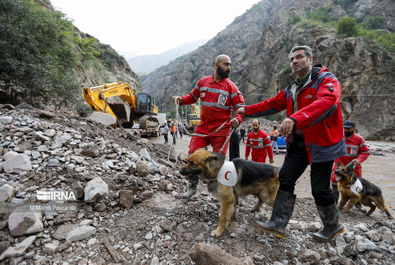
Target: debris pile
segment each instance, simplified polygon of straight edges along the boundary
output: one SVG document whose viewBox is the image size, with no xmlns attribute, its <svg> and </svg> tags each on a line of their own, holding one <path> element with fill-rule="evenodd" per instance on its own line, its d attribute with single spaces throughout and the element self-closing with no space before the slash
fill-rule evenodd
<svg viewBox="0 0 395 265">
<path fill-rule="evenodd" d="M 341 214 L 341 220 L 348 231 L 329 244 L 318 244 L 311 239 L 311 233 L 321 226 L 313 201 L 309 199 L 297 200 L 293 217 L 290 222 L 287 236 L 283 241 L 260 232 L 252 225 L 256 219 L 264 220 L 270 217 L 271 208 L 265 205 L 259 213 L 252 213 L 255 197 L 242 198 L 237 209 L 236 219 L 219 239 L 210 237 L 210 232 L 218 223 L 219 202 L 209 195 L 204 184 L 199 186 L 199 192 L 189 203 L 178 198 L 189 184 L 178 172 L 185 154 L 177 154 L 171 145 L 156 144 L 146 139 L 137 139 L 126 131 L 104 126 L 99 123 L 67 113 L 46 112 L 26 105 L 0 105 L 0 227 L 0 261 L 15 264 L 108 264 L 112 263 L 127 264 L 218 264 L 393 264 L 395 256 L 395 223 L 384 217 L 377 219 L 369 218 L 355 211 L 348 215 Z"/>
</svg>

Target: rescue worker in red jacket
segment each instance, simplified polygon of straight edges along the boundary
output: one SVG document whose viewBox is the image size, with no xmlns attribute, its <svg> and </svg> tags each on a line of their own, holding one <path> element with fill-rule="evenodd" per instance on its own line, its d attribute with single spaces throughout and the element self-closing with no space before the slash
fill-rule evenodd
<svg viewBox="0 0 395 265">
<path fill-rule="evenodd" d="M 332 184 L 332 188 L 335 197 L 336 203 L 338 202 L 339 194 L 337 187 L 337 183 L 336 179 L 335 170 L 337 169 L 338 163 L 340 163 L 345 166 L 351 163 L 355 165 L 354 172 L 357 177 L 362 177 L 362 170 L 361 163 L 365 161 L 370 155 L 369 148 L 364 139 L 364 138 L 355 132 L 355 123 L 348 120 L 343 123 L 347 151 L 346 155 L 336 159 L 333 166 L 332 174 L 331 178 Z M 367 211 L 361 206 L 360 202 L 354 206 L 364 213 Z"/>
<path fill-rule="evenodd" d="M 309 164 L 311 164 L 311 171 L 310 175 L 312 192 L 323 227 L 319 232 L 313 234 L 313 238 L 320 242 L 327 242 L 340 233 L 344 232 L 344 228 L 339 222 L 339 216 L 338 211 L 331 188 L 330 181 L 333 163 L 335 159 L 344 155 L 346 147 L 343 133 L 341 108 L 340 106 L 341 86 L 336 76 L 329 72 L 327 68 L 321 65 L 313 66 L 313 56 L 312 49 L 307 46 L 297 46 L 292 48 L 289 57 L 291 70 L 298 78 L 288 87 L 282 90 L 275 96 L 262 102 L 246 107 L 246 115 L 264 116 L 273 114 L 287 109 L 287 116 L 280 125 L 280 132 L 283 136 L 287 136 L 287 153 L 279 175 L 280 186 L 275 201 L 270 222 L 264 223 L 258 222 L 258 227 L 279 237 L 285 237 L 285 229 L 292 215 L 296 196 L 294 192 L 296 182 L 303 173 Z"/>
<path fill-rule="evenodd" d="M 247 161 L 251 150 L 251 160 L 255 162 L 266 163 L 266 156 L 269 155 L 269 161 L 271 165 L 274 162 L 273 157 L 273 152 L 269 135 L 264 131 L 260 128 L 260 124 L 259 120 L 255 119 L 251 122 L 253 130 L 247 136 L 246 148 L 245 153 L 245 158 Z"/>
<path fill-rule="evenodd" d="M 218 55 L 215 61 L 214 74 L 200 79 L 191 92 L 181 97 L 177 96 L 173 96 L 173 101 L 181 105 L 188 105 L 196 102 L 200 98 L 202 108 L 200 124 L 196 127 L 189 146 L 189 155 L 195 152 L 195 150 L 211 145 L 214 152 L 220 152 L 225 155 L 227 151 L 229 142 L 226 145 L 221 151 L 221 149 L 230 133 L 231 126 L 236 127 L 244 120 L 244 111 L 245 103 L 244 99 L 236 85 L 228 78 L 231 70 L 231 59 L 226 55 Z M 189 178 L 191 183 L 187 192 L 183 194 L 183 199 L 190 199 L 196 192 L 198 181 L 198 175 L 193 175 Z M 232 119 L 232 109 L 237 110 L 239 109 L 239 113 Z"/>
</svg>

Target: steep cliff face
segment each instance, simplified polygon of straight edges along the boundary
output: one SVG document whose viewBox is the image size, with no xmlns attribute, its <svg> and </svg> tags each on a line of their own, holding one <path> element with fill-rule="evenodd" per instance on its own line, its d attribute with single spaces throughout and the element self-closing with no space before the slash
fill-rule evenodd
<svg viewBox="0 0 395 265">
<path fill-rule="evenodd" d="M 88 87 L 110 82 L 120 81 L 129 83 L 136 91 L 141 92 L 142 88 L 140 81 L 137 74 L 133 72 L 124 57 L 120 56 L 111 46 L 97 42 L 95 45 L 100 52 L 96 57 L 94 61 L 81 65 L 76 69 L 75 74 L 77 75 L 78 79 L 83 87 Z M 90 35 L 80 32 L 79 33 L 82 38 L 93 38 Z"/>
<path fill-rule="evenodd" d="M 79 31 L 61 12 L 54 10 L 49 0 L 5 0 L 0 2 L 0 27 L 2 28 L 0 36 L 0 103 L 18 104 L 23 102 L 31 104 L 37 107 L 49 109 L 58 109 L 62 108 L 73 109 L 84 108 L 82 88 L 109 82 L 120 81 L 130 83 L 137 91 L 141 90 L 141 84 L 136 74 L 132 72 L 125 59 L 109 46 L 102 44 L 95 38 Z"/>
<path fill-rule="evenodd" d="M 230 55 L 232 62 L 232 73 L 231 78 L 239 87 L 248 104 L 252 104 L 274 95 L 287 86 L 294 78 L 290 70 L 287 57 L 290 49 L 295 45 L 307 44 L 314 49 L 314 63 L 324 65 L 339 78 L 343 88 L 341 101 L 344 119 L 351 119 L 355 121 L 361 134 L 371 139 L 395 140 L 394 100 L 392 84 L 395 80 L 392 73 L 394 69 L 394 53 L 383 48 L 374 42 L 361 37 L 343 37 L 337 34 L 336 26 L 322 23 L 316 23 L 306 19 L 324 9 L 328 18 L 334 20 L 349 16 L 358 18 L 361 22 L 367 17 L 385 17 L 387 30 L 394 32 L 394 15 L 389 11 L 394 5 L 392 0 L 382 1 L 352 1 L 347 5 L 340 6 L 331 1 L 305 0 L 300 1 L 288 0 L 274 1 L 264 0 L 254 6 L 201 48 L 159 69 L 148 76 L 143 83 L 143 88 L 153 92 L 163 108 L 171 109 L 170 99 L 172 95 L 179 95 L 189 92 L 202 76 L 212 74 L 215 56 L 221 53 Z M 307 21 L 304 23 L 294 23 L 295 18 Z"/>
</svg>

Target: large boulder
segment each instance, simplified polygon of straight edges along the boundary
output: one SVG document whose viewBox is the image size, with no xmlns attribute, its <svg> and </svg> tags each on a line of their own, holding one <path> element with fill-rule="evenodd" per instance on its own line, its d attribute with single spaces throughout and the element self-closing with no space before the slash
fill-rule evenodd
<svg viewBox="0 0 395 265">
<path fill-rule="evenodd" d="M 3 184 L 5 185 L 0 186 L 0 204 L 3 203 L 9 202 L 13 197 L 15 193 L 15 189 L 11 186 L 7 184 Z"/>
<path fill-rule="evenodd" d="M 5 258 L 10 258 L 20 256 L 22 256 L 28 248 L 32 245 L 36 238 L 36 236 L 29 236 L 21 242 L 17 244 L 13 247 L 9 247 L 5 252 L 1 254 L 0 259 L 0 261 L 4 259 Z"/>
<path fill-rule="evenodd" d="M 84 200 L 87 201 L 95 201 L 99 200 L 104 197 L 108 194 L 109 190 L 107 183 L 103 181 L 100 177 L 97 177 L 88 182 L 88 183 L 84 190 Z"/>
<path fill-rule="evenodd" d="M 32 167 L 30 159 L 26 154 L 19 154 L 15 152 L 11 151 L 6 153 L 3 157 L 5 161 L 0 163 L 0 165 L 6 173 L 19 173 L 23 171 L 33 170 L 32 169 Z"/>
<path fill-rule="evenodd" d="M 95 228 L 91 226 L 78 226 L 80 227 L 76 227 L 69 232 L 66 237 L 66 240 L 69 241 L 77 241 L 85 239 L 90 237 L 96 233 L 96 228 Z"/>
<path fill-rule="evenodd" d="M 11 213 L 8 219 L 8 226 L 11 236 L 16 237 L 25 235 L 34 234 L 43 231 L 42 215 L 41 212 L 19 212 L 15 211 Z"/>
<path fill-rule="evenodd" d="M 94 111 L 96 112 L 91 113 L 88 117 L 89 120 L 94 122 L 102 124 L 105 126 L 109 126 L 115 128 L 117 127 L 117 122 L 116 118 L 112 115 L 108 113 L 100 112 Z"/>
<path fill-rule="evenodd" d="M 212 244 L 198 243 L 190 254 L 192 260 L 198 265 L 215 265 L 219 264 L 236 265 L 243 265 L 243 262 L 231 255 L 227 253 L 223 250 L 217 245 Z"/>
</svg>

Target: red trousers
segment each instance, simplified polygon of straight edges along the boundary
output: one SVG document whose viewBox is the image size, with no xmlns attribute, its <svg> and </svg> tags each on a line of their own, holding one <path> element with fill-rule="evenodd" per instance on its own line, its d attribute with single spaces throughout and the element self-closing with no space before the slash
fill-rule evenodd
<svg viewBox="0 0 395 265">
<path fill-rule="evenodd" d="M 266 161 L 266 156 L 268 155 L 261 155 L 257 156 L 252 156 L 251 160 L 255 162 L 265 163 Z"/>
<path fill-rule="evenodd" d="M 206 137 L 192 136 L 192 138 L 190 142 L 189 149 L 188 153 L 190 154 L 194 153 L 197 149 L 206 147 L 207 146 L 211 144 L 212 147 L 214 152 L 219 152 L 223 145 L 226 140 L 227 136 L 210 136 Z M 229 140 L 221 152 L 222 154 L 226 155 L 228 148 L 229 144 Z"/>
</svg>

